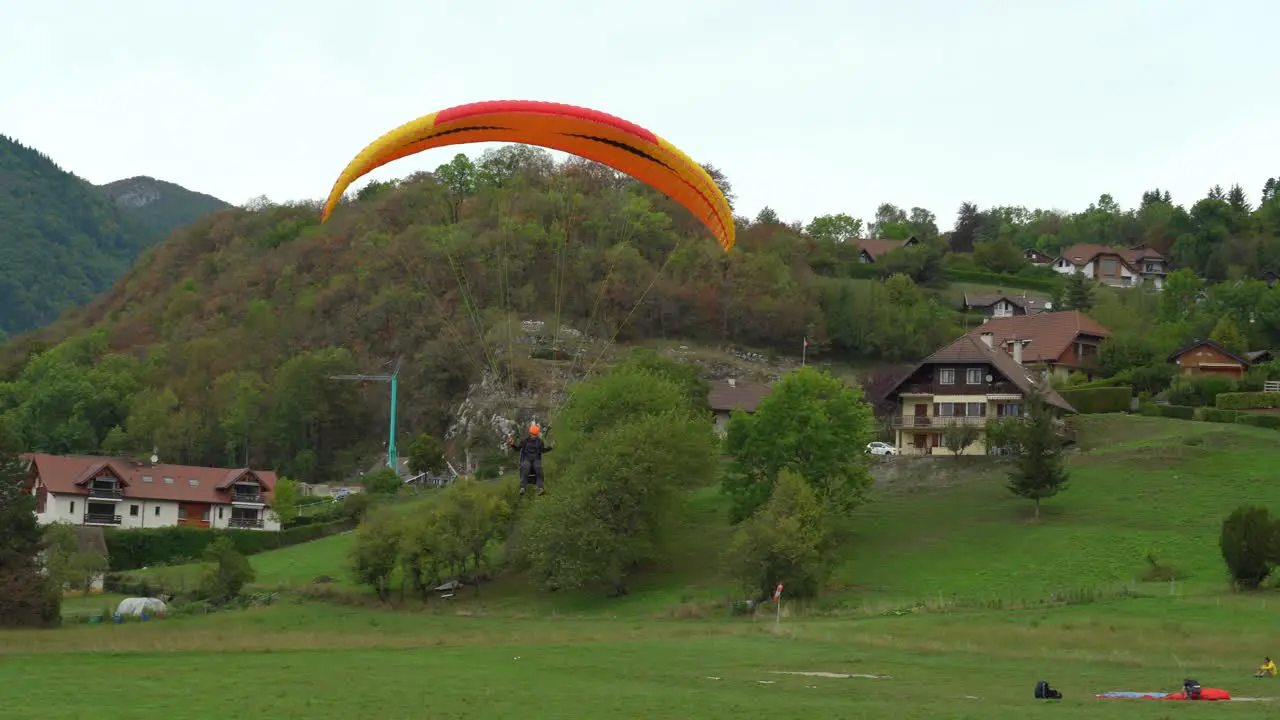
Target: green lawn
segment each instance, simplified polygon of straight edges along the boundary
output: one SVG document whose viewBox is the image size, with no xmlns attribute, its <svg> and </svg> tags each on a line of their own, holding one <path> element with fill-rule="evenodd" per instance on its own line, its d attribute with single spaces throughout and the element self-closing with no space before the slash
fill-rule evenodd
<svg viewBox="0 0 1280 720">
<path fill-rule="evenodd" d="M 351 586 L 342 569 L 348 534 L 253 557 L 260 586 L 308 588 L 322 574 L 338 580 L 325 586 L 344 603 L 323 604 L 286 595 L 280 606 L 123 625 L 74 625 L 55 632 L 9 632 L 0 648 L 0 705 L 16 717 L 220 718 L 226 709 L 191 699 L 227 695 L 251 683 L 266 688 L 244 712 L 251 717 L 646 718 L 758 718 L 785 716 L 860 718 L 1135 718 L 1272 716 L 1280 706 L 1280 681 L 1251 678 L 1263 655 L 1279 655 L 1280 592 L 1228 592 L 1216 540 L 1222 517 L 1242 501 L 1280 508 L 1275 431 L 1159 418 L 1108 416 L 1083 419 L 1069 490 L 1045 503 L 1042 520 L 1031 523 L 1031 503 L 1007 496 L 1004 465 L 981 458 L 894 459 L 878 467 L 875 500 L 860 510 L 826 597 L 809 604 L 784 601 L 781 627 L 768 615 L 732 619 L 718 606 L 731 592 L 715 571 L 728 535 L 724 503 L 713 487 L 689 495 L 669 561 L 638 579 L 625 599 L 533 592 L 521 577 L 507 577 L 451 600 L 378 609 L 368 592 Z M 1277 697 L 1276 702 L 1240 702 L 1207 709 L 1160 701 L 1094 700 L 1094 692 L 1173 690 L 1186 676 L 1244 697 Z M 1177 569 L 1175 582 L 1141 582 L 1148 551 Z M 1030 698 L 1038 679 L 1047 679 L 1068 696 L 1062 704 L 1038 704 Z M 775 674 L 784 671 L 878 674 L 891 679 L 827 678 Z M 61 680 L 85 691 L 67 694 Z"/>
</svg>

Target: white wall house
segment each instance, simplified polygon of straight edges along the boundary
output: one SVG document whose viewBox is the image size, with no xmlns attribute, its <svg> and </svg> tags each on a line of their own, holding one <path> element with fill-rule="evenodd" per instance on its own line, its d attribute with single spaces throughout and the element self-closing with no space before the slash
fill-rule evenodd
<svg viewBox="0 0 1280 720">
<path fill-rule="evenodd" d="M 132 528 L 148 528 L 181 526 L 279 531 L 279 518 L 270 509 L 270 499 L 276 480 L 274 473 L 249 469 L 208 468 L 165 464 L 145 464 L 117 458 L 31 454 L 24 457 L 29 463 L 28 491 L 37 498 L 37 520 L 43 524 L 62 522 L 78 526 Z"/>
<path fill-rule="evenodd" d="M 1168 263 L 1161 254 L 1148 248 L 1120 249 L 1090 244 L 1078 244 L 1066 247 L 1050 266 L 1057 272 L 1063 274 L 1079 273 L 1090 279 L 1115 287 L 1134 287 L 1145 284 L 1161 290 L 1168 271 Z"/>
</svg>

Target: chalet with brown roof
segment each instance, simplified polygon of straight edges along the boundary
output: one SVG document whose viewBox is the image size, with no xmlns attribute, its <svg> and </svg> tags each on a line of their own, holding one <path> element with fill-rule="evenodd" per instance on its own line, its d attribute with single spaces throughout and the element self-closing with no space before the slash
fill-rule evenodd
<svg viewBox="0 0 1280 720">
<path fill-rule="evenodd" d="M 1148 248 L 1120 249 L 1094 244 L 1077 244 L 1065 248 L 1052 265 L 1054 270 L 1063 274 L 1081 273 L 1086 277 L 1113 287 L 1130 287 L 1147 284 L 1161 290 L 1168 271 L 1168 261 L 1161 254 Z"/>
<path fill-rule="evenodd" d="M 1243 379 L 1245 373 L 1252 364 L 1248 357 L 1229 350 L 1211 340 L 1199 340 L 1171 353 L 1168 360 L 1180 367 L 1183 375 L 1191 375 L 1195 374 L 1222 376 L 1237 380 Z"/>
<path fill-rule="evenodd" d="M 878 261 L 882 256 L 896 249 L 914 247 L 920 243 L 914 235 L 904 240 L 876 239 L 859 239 L 853 240 L 862 248 L 859 257 L 861 263 L 873 263 Z"/>
<path fill-rule="evenodd" d="M 276 479 L 275 473 L 250 469 L 209 468 L 168 464 L 144 464 L 121 458 L 86 456 L 63 456 L 35 453 L 24 455 L 28 467 L 27 489 L 37 500 L 37 520 L 43 524 L 61 522 L 79 526 L 146 528 L 177 526 L 250 529 L 279 531 L 279 519 L 269 510 Z"/>
<path fill-rule="evenodd" d="M 967 312 L 975 312 L 991 317 L 1010 317 L 1020 315 L 1035 315 L 1052 309 L 1052 303 L 1047 296 L 1024 293 L 1019 294 L 1002 292 L 992 293 L 966 293 L 962 296 L 961 309 Z"/>
<path fill-rule="evenodd" d="M 1021 352 L 1021 364 L 1038 373 L 1046 382 L 1052 374 L 1063 378 L 1078 370 L 1091 377 L 1098 369 L 1098 349 L 1101 342 L 1111 334 L 1106 328 L 1082 313 L 1074 311 L 1048 312 L 1032 315 L 990 319 L 968 334 L 975 337 L 991 332 L 997 346 L 1009 352 Z"/>
<path fill-rule="evenodd" d="M 749 413 L 754 413 L 760 403 L 769 393 L 771 389 L 769 385 L 742 381 L 735 379 L 714 382 L 709 390 L 708 403 L 714 415 L 716 431 L 723 435 L 733 411 L 739 409 Z"/>
<path fill-rule="evenodd" d="M 1029 248 L 1023 251 L 1023 257 L 1030 263 L 1034 265 L 1049 265 L 1053 264 L 1056 258 L 1032 248 Z"/>
<path fill-rule="evenodd" d="M 993 334 L 988 332 L 982 335 L 965 335 L 934 353 L 919 364 L 888 393 L 888 399 L 896 403 L 896 409 L 890 420 L 899 454 L 931 454 L 946 451 L 942 435 L 950 425 L 968 425 L 984 428 L 989 421 L 1006 422 L 1021 419 L 1027 396 L 1041 392 L 1050 406 L 1060 412 L 1076 412 L 1071 405 L 1021 364 L 1021 345 L 1014 345 L 1012 354 L 998 344 Z M 964 449 L 962 454 L 987 454 L 985 439 L 981 437 Z"/>
</svg>

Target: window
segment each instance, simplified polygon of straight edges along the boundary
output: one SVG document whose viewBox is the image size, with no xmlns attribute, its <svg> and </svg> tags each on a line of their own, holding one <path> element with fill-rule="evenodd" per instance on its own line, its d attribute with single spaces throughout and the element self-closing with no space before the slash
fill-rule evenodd
<svg viewBox="0 0 1280 720">
<path fill-rule="evenodd" d="M 955 384 L 955 369 L 951 368 L 944 368 L 939 371 L 939 383 L 941 384 L 948 385 Z"/>
<path fill-rule="evenodd" d="M 954 413 L 954 408 L 953 403 L 934 403 L 934 416 L 941 417 L 951 417 Z"/>
<path fill-rule="evenodd" d="M 139 506 L 135 504 L 130 506 L 130 516 L 135 517 L 139 516 Z"/>
<path fill-rule="evenodd" d="M 218 518 L 219 520 L 223 519 L 223 508 L 219 506 L 218 511 Z"/>
<path fill-rule="evenodd" d="M 967 384 L 976 385 L 981 384 L 983 380 L 983 373 L 981 368 L 968 368 L 966 372 L 966 380 Z"/>
<path fill-rule="evenodd" d="M 1115 259 L 1103 259 L 1101 262 L 1101 268 L 1103 273 L 1112 274 L 1116 272 L 1117 264 Z"/>
<path fill-rule="evenodd" d="M 200 482 L 196 479 L 189 479 L 189 486 L 193 488 L 198 487 Z"/>
<path fill-rule="evenodd" d="M 164 477 L 163 480 L 165 484 L 170 484 L 170 485 L 174 483 L 174 479 L 171 477 Z"/>
<path fill-rule="evenodd" d="M 158 505 L 154 507 L 154 515 L 158 517 L 160 514 L 160 508 Z"/>
<path fill-rule="evenodd" d="M 149 475 L 145 475 L 141 478 L 144 483 L 152 483 L 153 481 L 153 477 Z"/>
<path fill-rule="evenodd" d="M 972 402 L 967 404 L 967 417 L 980 417 L 985 416 L 986 403 Z"/>
<path fill-rule="evenodd" d="M 70 504 L 70 507 L 69 512 L 73 514 L 75 513 L 76 504 L 73 500 Z"/>
</svg>

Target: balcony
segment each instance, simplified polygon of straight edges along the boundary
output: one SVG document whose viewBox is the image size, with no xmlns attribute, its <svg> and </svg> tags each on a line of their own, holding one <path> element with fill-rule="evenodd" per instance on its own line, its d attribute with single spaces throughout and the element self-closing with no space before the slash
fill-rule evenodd
<svg viewBox="0 0 1280 720">
<path fill-rule="evenodd" d="M 997 381 L 992 383 L 968 384 L 961 383 L 949 384 L 943 384 L 928 382 L 905 385 L 897 394 L 908 396 L 912 395 L 923 396 L 942 395 L 983 397 L 994 394 L 999 395 L 1006 395 L 1021 394 L 1021 390 L 1014 383 L 1003 381 Z"/>
<path fill-rule="evenodd" d="M 264 496 L 259 492 L 235 492 L 231 493 L 231 504 L 253 504 L 260 505 L 264 504 Z"/>
<path fill-rule="evenodd" d="M 121 488 L 116 487 L 91 487 L 89 490 L 89 497 L 94 500 L 117 501 L 121 501 L 123 496 Z"/>
<path fill-rule="evenodd" d="M 904 417 L 900 415 L 891 417 L 891 427 L 898 429 L 944 429 L 952 424 L 984 427 L 991 419 L 1001 423 L 1012 420 L 1019 420 L 1018 416 L 988 416 L 968 417 L 946 416 L 920 416 Z"/>
<path fill-rule="evenodd" d="M 264 520 L 261 518 L 231 518 L 228 522 L 228 527 L 234 529 L 264 529 Z"/>
<path fill-rule="evenodd" d="M 120 515 L 108 513 L 85 513 L 83 520 L 84 525 L 120 525 L 123 519 Z"/>
<path fill-rule="evenodd" d="M 180 517 L 177 522 L 178 526 L 185 527 L 210 528 L 210 522 L 206 520 L 197 519 L 182 517 Z"/>
</svg>

